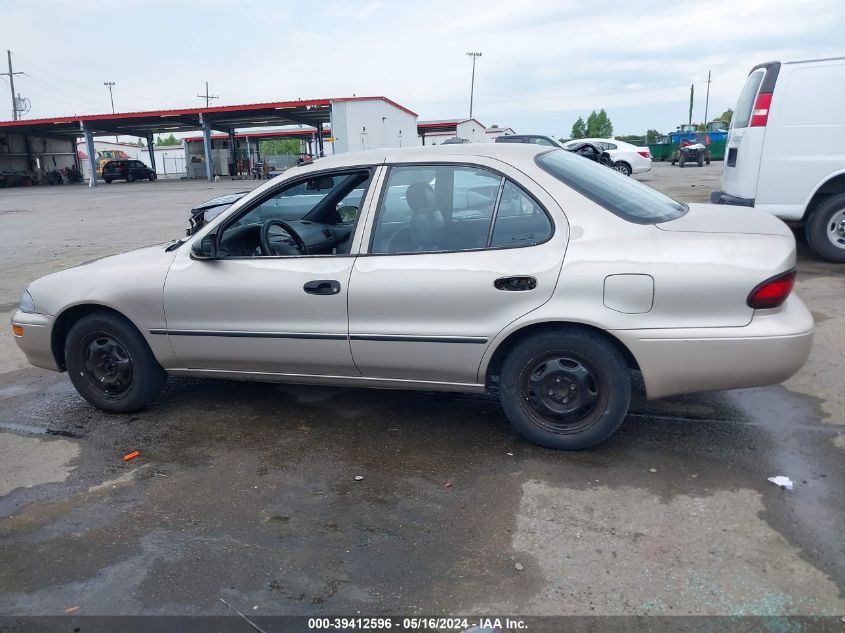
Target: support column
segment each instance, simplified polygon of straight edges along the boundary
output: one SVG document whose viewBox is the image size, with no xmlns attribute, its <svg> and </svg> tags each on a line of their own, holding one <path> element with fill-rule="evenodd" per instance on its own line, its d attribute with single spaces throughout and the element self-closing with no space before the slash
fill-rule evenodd
<svg viewBox="0 0 845 633">
<path fill-rule="evenodd" d="M 153 172 L 157 172 L 156 164 L 154 140 L 154 136 L 150 133 L 151 134 L 147 134 L 146 138 L 151 166 Z"/>
<path fill-rule="evenodd" d="M 209 182 L 213 181 L 213 175 L 211 159 L 211 133 L 210 124 L 200 112 L 200 122 L 202 126 L 203 135 L 204 153 L 206 165 L 206 170 L 207 178 Z"/>
<path fill-rule="evenodd" d="M 81 124 L 86 143 L 86 149 L 88 154 L 89 168 L 90 170 L 89 187 L 97 187 L 97 172 L 96 174 L 97 165 L 93 135 L 91 130 L 86 128 L 82 122 Z"/>
<path fill-rule="evenodd" d="M 230 128 L 228 131 L 230 160 L 229 161 L 229 173 L 230 177 L 234 178 L 237 172 L 237 152 L 235 130 Z"/>
</svg>

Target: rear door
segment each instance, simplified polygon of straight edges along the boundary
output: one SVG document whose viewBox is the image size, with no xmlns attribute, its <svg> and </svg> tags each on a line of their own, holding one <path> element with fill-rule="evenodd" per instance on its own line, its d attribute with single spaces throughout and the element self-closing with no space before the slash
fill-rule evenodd
<svg viewBox="0 0 845 633">
<path fill-rule="evenodd" d="M 765 122 L 768 117 L 768 111 L 780 67 L 779 61 L 754 67 L 746 80 L 733 115 L 727 144 L 722 182 L 722 189 L 729 195 L 753 201 L 757 194 L 758 178 L 766 131 Z"/>
<path fill-rule="evenodd" d="M 350 279 L 349 300 L 350 344 L 355 365 L 365 377 L 420 381 L 477 384 L 479 363 L 491 340 L 509 323 L 546 302 L 554 290 L 568 239 L 568 227 L 563 213 L 549 194 L 523 173 L 494 159 L 452 157 L 450 162 L 390 166 L 377 207 L 368 219 L 364 236 L 367 252 L 356 258 Z"/>
</svg>

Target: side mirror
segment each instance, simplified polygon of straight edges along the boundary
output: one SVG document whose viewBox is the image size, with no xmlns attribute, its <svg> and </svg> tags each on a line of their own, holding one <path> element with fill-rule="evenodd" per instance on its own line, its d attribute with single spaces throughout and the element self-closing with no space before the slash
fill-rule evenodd
<svg viewBox="0 0 845 633">
<path fill-rule="evenodd" d="M 196 259 L 215 259 L 217 256 L 217 237 L 215 233 L 207 234 L 200 240 L 194 242 L 191 248 L 192 256 Z"/>
</svg>

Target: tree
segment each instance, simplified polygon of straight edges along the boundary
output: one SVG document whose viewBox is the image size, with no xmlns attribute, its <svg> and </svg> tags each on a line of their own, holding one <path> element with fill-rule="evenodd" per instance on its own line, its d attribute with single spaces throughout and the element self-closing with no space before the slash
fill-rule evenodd
<svg viewBox="0 0 845 633">
<path fill-rule="evenodd" d="M 298 155 L 301 150 L 301 145 L 299 140 L 295 139 L 273 139 L 271 140 L 265 140 L 260 142 L 260 151 L 263 156 L 292 155 Z"/>
<path fill-rule="evenodd" d="M 167 146 L 180 145 L 182 141 L 178 139 L 171 133 L 169 137 L 163 138 L 160 136 L 157 137 L 155 143 L 156 146 Z"/>
<path fill-rule="evenodd" d="M 600 109 L 598 113 L 594 111 L 588 116 L 586 124 L 586 137 L 593 138 L 610 138 L 613 134 L 613 126 L 604 109 Z"/>
<path fill-rule="evenodd" d="M 587 127 L 582 117 L 580 115 L 573 125 L 571 131 L 571 138 L 574 139 L 585 138 L 587 135 Z"/>
<path fill-rule="evenodd" d="M 727 109 L 719 118 L 719 119 L 726 122 L 726 124 L 730 125 L 732 119 L 733 111 L 732 109 Z"/>
</svg>

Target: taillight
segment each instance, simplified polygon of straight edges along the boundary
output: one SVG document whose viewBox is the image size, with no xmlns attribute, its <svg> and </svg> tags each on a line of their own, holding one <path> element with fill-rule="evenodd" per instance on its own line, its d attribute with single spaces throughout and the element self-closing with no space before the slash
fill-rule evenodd
<svg viewBox="0 0 845 633">
<path fill-rule="evenodd" d="M 770 278 L 758 285 L 749 295 L 747 301 L 747 305 L 754 309 L 766 309 L 779 307 L 785 302 L 794 287 L 796 272 L 794 269 Z"/>
<path fill-rule="evenodd" d="M 638 151 L 637 153 L 641 156 L 650 160 L 651 156 L 649 151 Z"/>
<path fill-rule="evenodd" d="M 754 104 L 750 121 L 750 127 L 762 127 L 766 126 L 772 97 L 772 93 L 759 93 Z"/>
</svg>

